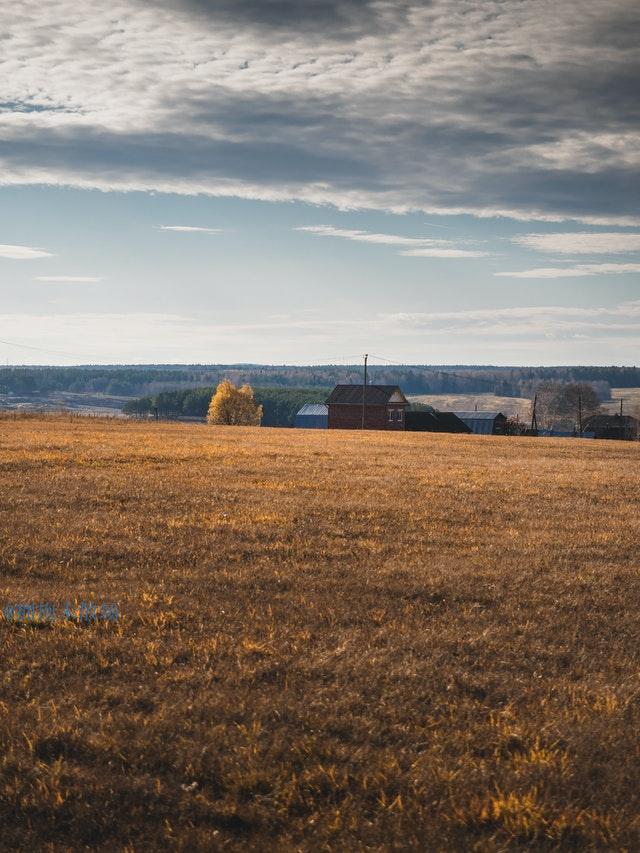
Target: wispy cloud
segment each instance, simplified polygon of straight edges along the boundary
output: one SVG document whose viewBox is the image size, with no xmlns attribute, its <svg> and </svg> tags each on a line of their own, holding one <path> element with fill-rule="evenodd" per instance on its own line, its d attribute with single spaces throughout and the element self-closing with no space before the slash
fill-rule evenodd
<svg viewBox="0 0 640 853">
<path fill-rule="evenodd" d="M 454 312 L 409 312 L 387 315 L 387 327 L 401 328 L 408 335 L 450 336 L 464 342 L 475 342 L 476 348 L 483 349 L 486 338 L 505 345 L 510 341 L 525 347 L 536 342 L 549 344 L 550 341 L 585 341 L 598 344 L 599 349 L 607 343 L 626 347 L 628 352 L 638 351 L 632 344 L 640 334 L 640 301 L 636 300 L 609 307 L 543 306 L 480 309 Z"/>
<path fill-rule="evenodd" d="M 502 322 L 530 322 L 534 320 L 545 323 L 557 321 L 600 321 L 604 319 L 618 320 L 628 319 L 640 324 L 640 300 L 634 300 L 610 307 L 554 306 L 499 307 L 442 312 L 399 312 L 387 315 L 387 320 L 413 326 L 441 326 L 453 323 L 468 326 Z"/>
<path fill-rule="evenodd" d="M 515 355 L 525 353 L 537 363 L 558 363 L 555 357 L 560 350 L 574 363 L 594 363 L 594 352 L 598 353 L 595 363 L 637 363 L 637 342 L 640 335 L 640 299 L 607 307 L 555 306 L 503 307 L 433 312 L 359 313 L 344 317 L 292 315 L 288 317 L 264 317 L 245 320 L 239 315 L 220 323 L 213 314 L 193 316 L 154 313 L 92 314 L 1 314 L 0 324 L 12 329 L 12 340 L 26 348 L 36 347 L 65 352 L 69 359 L 148 363 L 152 361 L 195 362 L 274 361 L 274 351 L 279 363 L 307 363 L 332 360 L 343 361 L 344 341 L 347 336 L 355 352 L 383 334 L 389 354 L 396 360 L 414 364 L 429 361 L 433 363 L 486 363 L 489 352 L 500 359 L 499 363 L 512 363 Z M 70 340 L 77 351 L 68 353 Z"/>
<path fill-rule="evenodd" d="M 297 231 L 306 232 L 325 237 L 335 237 L 353 241 L 395 246 L 421 246 L 434 244 L 438 242 L 429 238 L 418 238 L 369 232 L 361 230 L 338 228 L 328 225 L 320 225 L 316 226 L 301 226 L 293 229 Z"/>
<path fill-rule="evenodd" d="M 52 257 L 52 254 L 41 249 L 33 248 L 24 246 L 4 244 L 0 246 L 0 258 L 4 258 L 16 260 L 29 260 L 47 257 Z"/>
<path fill-rule="evenodd" d="M 101 277 L 85 276 L 72 276 L 58 275 L 56 276 L 38 276 L 33 279 L 39 282 L 64 283 L 97 283 L 103 280 Z"/>
<path fill-rule="evenodd" d="M 543 252 L 566 254 L 614 254 L 640 251 L 640 233 L 599 233 L 578 232 L 574 233 L 560 233 L 540 234 L 536 233 L 514 236 L 512 242 L 521 246 Z"/>
<path fill-rule="evenodd" d="M 223 229 L 198 226 L 182 225 L 162 225 L 158 226 L 159 230 L 177 232 L 190 232 L 214 234 L 222 233 Z"/>
<path fill-rule="evenodd" d="M 540 268 L 521 271 L 507 272 L 495 272 L 494 276 L 529 279 L 544 279 L 567 278 L 613 274 L 640 273 L 640 264 L 629 263 L 625 264 L 606 263 L 604 264 L 579 264 L 572 267 L 546 268 Z"/>
<path fill-rule="evenodd" d="M 328 225 L 302 226 L 293 230 L 310 233 L 324 237 L 335 237 L 357 242 L 398 247 L 403 249 L 398 253 L 404 256 L 442 258 L 476 258 L 489 256 L 489 252 L 456 248 L 456 241 L 375 233 L 359 230 L 338 228 Z"/>
<path fill-rule="evenodd" d="M 418 248 L 400 252 L 401 255 L 411 257 L 453 258 L 475 258 L 488 257 L 492 253 L 476 250 L 470 250 L 440 247 L 442 248 Z"/>
</svg>

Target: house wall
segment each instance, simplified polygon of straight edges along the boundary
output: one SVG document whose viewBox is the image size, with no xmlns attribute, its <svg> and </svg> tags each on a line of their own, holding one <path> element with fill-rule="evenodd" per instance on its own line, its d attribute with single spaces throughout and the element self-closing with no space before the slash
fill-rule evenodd
<svg viewBox="0 0 640 853">
<path fill-rule="evenodd" d="M 629 426 L 614 426 L 608 427 L 595 427 L 595 437 L 598 439 L 623 440 L 628 441 L 636 439 L 638 433 Z"/>
<path fill-rule="evenodd" d="M 327 415 L 296 415 L 294 421 L 294 425 L 296 428 L 319 429 L 327 429 L 328 425 L 328 419 Z"/>
<path fill-rule="evenodd" d="M 384 430 L 392 430 L 396 431 L 405 429 L 404 404 L 377 406 L 366 405 L 365 410 L 365 429 Z M 362 407 L 353 405 L 339 405 L 329 404 L 328 429 L 362 429 Z M 389 411 L 393 411 L 393 420 L 389 422 Z M 402 419 L 398 420 L 397 412 L 402 412 Z"/>
<path fill-rule="evenodd" d="M 493 435 L 503 435 L 505 432 L 507 421 L 506 416 L 497 416 L 493 424 Z"/>
</svg>

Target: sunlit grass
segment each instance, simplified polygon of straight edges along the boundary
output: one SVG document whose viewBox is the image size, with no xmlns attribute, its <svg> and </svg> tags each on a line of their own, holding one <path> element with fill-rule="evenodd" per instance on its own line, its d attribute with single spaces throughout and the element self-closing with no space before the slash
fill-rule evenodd
<svg viewBox="0 0 640 853">
<path fill-rule="evenodd" d="M 4 845 L 10 849 L 363 850 L 639 849 L 639 766 L 634 737 L 640 723 L 638 650 L 640 499 L 637 476 L 640 448 L 635 444 L 436 435 L 298 431 L 77 419 L 62 416 L 0 420 L 0 603 L 117 601 L 122 615 L 117 623 L 58 620 L 44 626 L 0 622 L 2 657 L 0 700 L 0 798 Z"/>
</svg>

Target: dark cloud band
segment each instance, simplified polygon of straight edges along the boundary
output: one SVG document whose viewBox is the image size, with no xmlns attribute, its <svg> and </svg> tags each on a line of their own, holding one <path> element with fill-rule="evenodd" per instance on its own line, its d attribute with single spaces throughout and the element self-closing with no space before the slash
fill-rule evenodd
<svg viewBox="0 0 640 853">
<path fill-rule="evenodd" d="M 117 188 L 157 189 L 303 199 L 383 208 L 499 212 L 522 216 L 596 218 L 609 221 L 639 216 L 640 102 L 637 97 L 640 61 L 632 35 L 640 32 L 640 7 L 632 0 L 586 0 L 461 3 L 457 0 L 411 3 L 376 0 L 250 0 L 154 0 L 153 4 L 129 0 L 130 15 L 118 18 L 87 3 L 81 37 L 65 26 L 72 9 L 71 0 L 51 0 L 44 11 L 34 0 L 21 0 L 4 42 L 7 97 L 0 109 L 0 162 L 5 182 L 56 182 Z"/>
</svg>

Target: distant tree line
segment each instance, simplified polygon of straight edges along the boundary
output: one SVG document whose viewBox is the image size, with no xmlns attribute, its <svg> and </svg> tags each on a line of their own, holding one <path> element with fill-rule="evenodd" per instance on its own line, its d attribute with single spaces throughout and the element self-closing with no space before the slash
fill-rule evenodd
<svg viewBox="0 0 640 853">
<path fill-rule="evenodd" d="M 225 378 L 238 386 L 248 384 L 255 388 L 327 388 L 339 383 L 359 383 L 363 377 L 360 365 L 343 366 L 175 365 L 143 365 L 138 366 L 22 367 L 0 367 L 0 393 L 21 396 L 40 396 L 58 392 L 94 393 L 116 396 L 148 396 L 175 389 L 189 389 L 215 386 Z M 490 393 L 502 396 L 531 397 L 538 385 L 545 382 L 568 383 L 590 383 L 596 388 L 601 399 L 606 399 L 609 387 L 640 387 L 640 367 L 544 367 L 448 366 L 386 366 L 370 365 L 369 380 L 378 384 L 399 384 L 406 394 Z"/>
<path fill-rule="evenodd" d="M 149 395 L 126 403 L 122 409 L 125 414 L 136 416 L 146 416 L 158 414 L 161 418 L 181 418 L 190 417 L 203 419 L 207 416 L 212 398 L 216 391 L 216 386 L 208 386 L 203 388 L 187 389 L 161 392 L 156 395 Z M 262 406 L 262 426 L 291 426 L 298 410 L 306 403 L 324 403 L 332 388 L 253 388 L 255 403 Z"/>
</svg>

